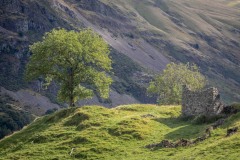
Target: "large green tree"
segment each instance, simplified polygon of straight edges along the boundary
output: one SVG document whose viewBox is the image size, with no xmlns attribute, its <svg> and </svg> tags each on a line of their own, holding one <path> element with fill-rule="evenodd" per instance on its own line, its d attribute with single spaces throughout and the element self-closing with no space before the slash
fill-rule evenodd
<svg viewBox="0 0 240 160">
<path fill-rule="evenodd" d="M 113 80 L 106 74 L 111 70 L 111 65 L 112 61 L 109 57 L 109 47 L 105 41 L 96 33 L 89 29 L 84 29 L 80 31 L 68 31 L 64 29 L 53 29 L 53 30 L 45 34 L 42 41 L 37 42 L 30 46 L 30 50 L 32 54 L 26 68 L 26 79 L 30 81 L 39 78 L 39 77 L 44 79 L 46 86 L 50 84 L 53 80 L 59 84 L 60 88 L 58 95 L 58 98 L 63 101 L 69 102 L 69 106 L 74 106 L 77 100 L 92 97 L 96 92 L 103 98 L 107 98 L 109 94 L 109 87 Z"/>
<path fill-rule="evenodd" d="M 206 84 L 206 80 L 204 76 L 199 72 L 199 69 L 195 64 L 191 65 L 189 63 L 185 64 L 179 63 L 181 64 L 169 63 L 164 71 L 160 74 L 156 75 L 154 79 L 150 84 L 147 90 L 150 96 L 151 95 L 157 95 L 158 99 L 157 100 L 159 104 L 179 104 L 181 103 L 182 93 L 182 86 L 184 85 L 188 86 L 191 90 L 198 90 L 203 88 Z"/>
</svg>

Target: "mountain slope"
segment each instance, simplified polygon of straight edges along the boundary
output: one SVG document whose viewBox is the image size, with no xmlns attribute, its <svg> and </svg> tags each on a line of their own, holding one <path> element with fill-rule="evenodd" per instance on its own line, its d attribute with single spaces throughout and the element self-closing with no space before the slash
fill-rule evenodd
<svg viewBox="0 0 240 160">
<path fill-rule="evenodd" d="M 109 1 L 105 0 L 101 11 L 96 10 L 96 2 L 90 6 L 86 5 L 83 1 L 74 4 L 87 19 L 95 25 L 103 28 L 107 28 L 114 38 L 118 46 L 120 44 L 126 46 L 123 41 L 127 42 L 133 50 L 137 49 L 145 44 L 149 44 L 155 47 L 158 51 L 157 55 L 165 55 L 169 60 L 184 62 L 193 62 L 200 66 L 203 72 L 210 80 L 210 84 L 215 85 L 222 91 L 224 98 L 230 101 L 239 99 L 240 81 L 239 63 L 240 55 L 239 51 L 240 43 L 240 18 L 239 8 L 236 6 L 233 7 L 224 1 L 196 1 L 176 0 L 172 1 L 162 0 L 145 0 Z M 149 69 L 158 71 L 164 68 L 154 64 L 165 65 L 168 61 L 161 57 L 162 61 L 157 58 L 152 50 L 146 49 L 149 56 L 147 59 L 139 50 L 134 53 L 130 51 L 124 53 L 137 61 L 143 66 Z M 110 39 L 110 44 L 114 42 L 114 39 Z M 110 6 L 112 10 L 108 12 Z M 147 61 L 149 57 L 152 61 Z M 121 47 L 120 51 L 124 51 Z"/>
<path fill-rule="evenodd" d="M 178 106 L 131 105 L 117 107 L 113 109 L 108 109 L 96 106 L 87 106 L 80 108 L 73 108 L 62 110 L 54 114 L 40 118 L 21 131 L 0 141 L 0 159 L 68 159 L 145 159 L 149 160 L 158 159 L 212 159 L 237 159 L 240 155 L 240 136 L 239 132 L 229 137 L 226 137 L 226 132 L 229 127 L 240 127 L 240 114 L 233 115 L 225 121 L 224 125 L 219 128 L 212 131 L 211 137 L 206 140 L 188 147 L 168 148 L 158 148 L 154 150 L 147 149 L 144 146 L 154 143 L 158 143 L 164 139 L 168 139 L 172 141 L 176 141 L 182 138 L 187 139 L 194 139 L 204 134 L 206 129 L 210 124 L 197 125 L 179 118 L 180 114 L 180 107 Z"/>
<path fill-rule="evenodd" d="M 119 74 L 114 77 L 115 83 L 113 89 L 117 93 L 130 95 L 136 99 L 131 101 L 150 102 L 154 102 L 151 100 L 147 100 L 144 89 L 151 78 L 151 74 L 162 71 L 167 63 L 171 61 L 178 62 L 190 62 L 195 63 L 201 67 L 201 72 L 209 78 L 209 83 L 219 88 L 226 102 L 239 101 L 240 97 L 239 93 L 240 89 L 240 52 L 240 18 L 239 5 L 237 0 L 213 0 L 210 2 L 206 0 L 122 0 L 57 0 L 45 1 L 35 0 L 31 1 L 16 0 L 9 2 L 2 2 L 0 10 L 3 14 L 0 16 L 1 48 L 1 76 L 1 85 L 15 89 L 19 84 L 23 84 L 22 75 L 26 61 L 29 55 L 27 48 L 28 44 L 40 39 L 43 33 L 55 27 L 62 27 L 70 29 L 75 29 L 79 27 L 91 27 L 103 37 L 114 49 L 113 51 L 115 66 L 119 66 L 123 64 L 123 59 L 128 59 L 127 65 L 115 69 L 118 73 L 127 71 L 119 68 L 131 68 L 132 64 L 138 68 L 127 73 L 132 73 L 126 78 L 122 78 L 123 73 Z M 11 79 L 10 86 L 4 77 Z"/>
</svg>

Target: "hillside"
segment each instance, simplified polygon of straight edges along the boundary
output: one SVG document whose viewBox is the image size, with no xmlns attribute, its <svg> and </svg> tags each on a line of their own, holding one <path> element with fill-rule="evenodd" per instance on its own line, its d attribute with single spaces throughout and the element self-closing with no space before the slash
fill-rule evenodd
<svg viewBox="0 0 240 160">
<path fill-rule="evenodd" d="M 240 24 L 240 15 L 237 1 L 222 1 L 214 0 L 210 2 L 206 0 L 199 0 L 195 1 L 187 0 L 120 0 L 103 0 L 101 1 L 71 1 L 71 4 L 67 3 L 71 8 L 75 8 L 76 17 L 82 21 L 85 25 L 93 28 L 106 39 L 112 47 L 129 57 L 145 68 L 157 72 L 161 71 L 169 61 L 192 62 L 201 67 L 202 73 L 208 77 L 211 85 L 214 85 L 220 88 L 224 99 L 228 102 L 239 100 L 239 80 L 240 74 L 239 70 Z"/>
<path fill-rule="evenodd" d="M 26 112 L 19 106 L 17 102 L 12 99 L 11 97 L 7 96 L 0 95 L 0 139 L 1 139 L 6 136 L 11 134 L 15 131 L 20 130 L 26 125 L 33 121 L 35 117 L 28 112 Z"/>
<path fill-rule="evenodd" d="M 210 85 L 213 85 L 219 88 L 225 102 L 240 101 L 240 70 L 239 68 L 240 56 L 239 52 L 240 48 L 240 6 L 238 0 L 198 0 L 193 1 L 189 0 L 83 0 L 79 1 L 75 0 L 14 0 L 10 1 L 0 1 L 0 85 L 9 90 L 17 90 L 27 87 L 36 90 L 38 85 L 37 81 L 27 85 L 23 78 L 24 67 L 29 57 L 28 45 L 40 39 L 45 32 L 49 31 L 53 28 L 60 27 L 71 29 L 90 27 L 100 34 L 110 45 L 112 49 L 111 57 L 113 58 L 114 83 L 112 87 L 112 95 L 107 102 L 101 102 L 101 104 L 110 107 L 116 106 L 122 103 L 151 103 L 155 100 L 147 98 L 145 93 L 147 84 L 151 79 L 154 73 L 161 72 L 170 61 L 179 62 L 188 62 L 195 63 L 201 67 L 201 72 L 208 77 Z M 53 85 L 46 93 L 56 94 L 57 87 Z M 97 103 L 98 99 L 96 97 L 93 101 L 87 102 L 83 102 L 80 104 L 93 103 Z"/>
<path fill-rule="evenodd" d="M 0 159 L 8 160 L 17 159 L 72 159 L 103 159 L 105 160 L 117 159 L 159 160 L 170 159 L 174 160 L 185 159 L 227 160 L 236 160 L 240 155 L 240 136 L 239 131 L 232 136 L 226 137 L 227 129 L 231 127 L 240 127 L 240 114 L 233 115 L 225 121 L 223 125 L 212 131 L 211 137 L 206 140 L 190 146 L 174 148 L 156 148 L 153 150 L 145 148 L 146 145 L 161 142 L 164 138 L 174 142 L 182 138 L 192 140 L 204 134 L 206 128 L 211 124 L 197 124 L 192 120 L 186 120 L 179 118 L 180 114 L 180 106 L 165 106 L 143 105 L 125 105 L 112 109 L 108 109 L 97 106 L 87 106 L 80 108 L 73 108 L 62 110 L 54 114 L 39 118 L 22 130 L 0 141 Z"/>
</svg>

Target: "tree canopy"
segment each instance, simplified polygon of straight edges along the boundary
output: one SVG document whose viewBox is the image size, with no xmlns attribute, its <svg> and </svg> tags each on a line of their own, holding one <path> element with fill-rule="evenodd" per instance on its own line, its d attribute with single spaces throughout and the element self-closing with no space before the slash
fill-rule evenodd
<svg viewBox="0 0 240 160">
<path fill-rule="evenodd" d="M 181 103 L 182 93 L 182 86 L 184 85 L 188 86 L 191 90 L 198 90 L 203 88 L 206 84 L 206 80 L 204 76 L 199 72 L 199 69 L 195 64 L 191 65 L 189 63 L 185 64 L 179 63 L 181 64 L 169 63 L 164 71 L 160 74 L 156 75 L 154 79 L 150 84 L 147 90 L 147 92 L 151 95 L 157 95 L 158 97 L 157 102 L 160 104 L 179 104 Z"/>
<path fill-rule="evenodd" d="M 63 101 L 69 102 L 69 106 L 74 106 L 77 100 L 92 97 L 96 92 L 103 98 L 107 98 L 109 95 L 109 87 L 112 82 L 112 80 L 107 74 L 111 69 L 112 60 L 108 57 L 110 52 L 108 44 L 96 33 L 95 33 L 90 29 L 84 29 L 80 31 L 68 31 L 64 29 L 53 29 L 53 30 L 45 34 L 42 41 L 37 42 L 30 46 L 30 51 L 33 53 L 28 64 L 27 64 L 25 76 L 28 81 L 40 78 L 44 79 L 46 87 L 53 81 L 59 83 L 60 89 L 58 93 L 58 98 Z"/>
</svg>

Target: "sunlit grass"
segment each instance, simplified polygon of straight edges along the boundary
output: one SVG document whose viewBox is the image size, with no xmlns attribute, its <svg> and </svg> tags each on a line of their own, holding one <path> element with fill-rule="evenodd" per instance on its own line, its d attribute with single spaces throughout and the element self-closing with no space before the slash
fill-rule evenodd
<svg viewBox="0 0 240 160">
<path fill-rule="evenodd" d="M 239 0 L 235 0 L 230 2 L 229 1 L 228 6 L 229 6 L 233 7 L 239 5 L 240 3 L 240 1 Z"/>
<path fill-rule="evenodd" d="M 230 137 L 225 137 L 226 133 L 226 129 L 232 126 L 240 126 L 240 114 L 232 116 L 223 127 L 213 131 L 212 137 L 196 145 L 188 147 L 182 147 L 173 149 L 167 148 L 152 151 L 143 147 L 149 144 L 157 143 L 165 139 L 175 141 L 181 138 L 192 139 L 202 135 L 209 124 L 196 125 L 190 121 L 185 121 L 180 117 L 181 111 L 181 106 L 169 106 L 137 105 L 125 105 L 112 109 L 96 106 L 87 106 L 80 108 L 65 109 L 54 114 L 40 118 L 23 130 L 5 139 L 0 142 L 0 159 L 60 159 L 104 159 L 115 160 L 126 159 L 134 160 L 145 159 L 149 160 L 180 159 L 224 159 L 227 155 L 231 159 L 235 159 L 239 156 L 240 146 L 240 135 L 238 133 Z"/>
</svg>

